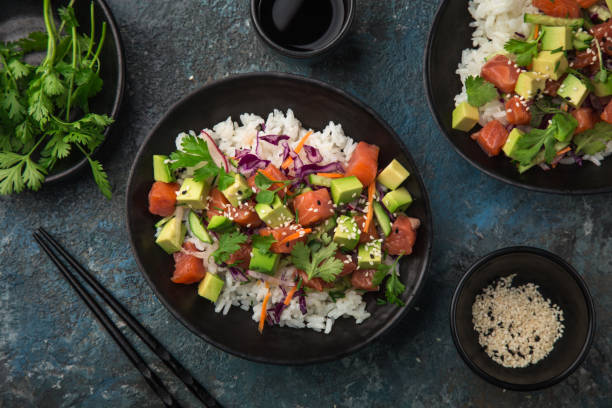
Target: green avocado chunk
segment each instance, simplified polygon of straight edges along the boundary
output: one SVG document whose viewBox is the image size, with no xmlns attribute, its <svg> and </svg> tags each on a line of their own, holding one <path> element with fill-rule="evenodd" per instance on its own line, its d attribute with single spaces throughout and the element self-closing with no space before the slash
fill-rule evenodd
<svg viewBox="0 0 612 408">
<path fill-rule="evenodd" d="M 382 201 L 386 208 L 392 213 L 399 211 L 403 211 L 411 205 L 413 200 L 411 195 L 403 186 L 386 194 L 382 199 Z"/>
<path fill-rule="evenodd" d="M 383 185 L 389 189 L 393 190 L 400 186 L 410 175 L 409 171 L 400 163 L 394 158 L 389 165 L 378 175 L 377 180 Z"/>
<path fill-rule="evenodd" d="M 363 185 L 356 176 L 350 176 L 348 177 L 338 178 L 331 180 L 331 195 L 333 200 L 336 205 L 343 204 L 353 201 L 360 195 L 363 188 Z"/>
<path fill-rule="evenodd" d="M 238 207 L 241 201 L 246 199 L 250 197 L 253 193 L 252 189 L 249 186 L 246 179 L 243 175 L 234 173 L 233 175 L 235 180 L 233 184 L 232 184 L 224 190 L 221 191 L 233 207 Z"/>
<path fill-rule="evenodd" d="M 224 281 L 216 275 L 209 272 L 202 281 L 198 284 L 198 295 L 207 299 L 214 303 L 216 302 L 222 290 L 224 285 Z"/>
<path fill-rule="evenodd" d="M 479 113 L 478 108 L 471 105 L 467 102 L 463 102 L 456 106 L 452 113 L 452 128 L 458 130 L 466 132 L 470 130 L 478 123 L 479 117 Z"/>
<path fill-rule="evenodd" d="M 599 97 L 604 97 L 612 95 L 612 75 L 608 75 L 606 82 L 601 83 L 603 82 L 592 81 L 593 86 L 595 95 Z"/>
<path fill-rule="evenodd" d="M 358 255 L 358 269 L 374 269 L 382 263 L 382 240 L 374 240 L 363 244 L 359 246 Z"/>
<path fill-rule="evenodd" d="M 214 215 L 210 220 L 208 224 L 208 230 L 213 231 L 222 231 L 232 226 L 233 224 L 232 220 L 231 220 L 227 217 L 218 215 Z"/>
<path fill-rule="evenodd" d="M 571 50 L 573 47 L 573 29 L 569 26 L 542 26 L 542 38 L 540 43 L 542 50 L 549 50 L 549 51 L 561 49 L 562 50 Z"/>
<path fill-rule="evenodd" d="M 308 177 L 309 183 L 312 185 L 318 186 L 331 187 L 331 184 L 332 178 L 321 176 L 319 176 L 315 174 L 310 174 Z"/>
<path fill-rule="evenodd" d="M 516 159 L 513 156 L 516 150 L 518 140 L 523 137 L 525 133 L 518 128 L 514 128 L 510 133 L 502 149 L 506 155 L 511 158 Z"/>
<path fill-rule="evenodd" d="M 335 229 L 333 240 L 336 243 L 341 247 L 348 250 L 353 250 L 358 244 L 360 236 L 360 231 L 354 218 L 344 215 L 342 215 L 337 218 L 337 225 Z"/>
<path fill-rule="evenodd" d="M 390 234 L 391 230 L 391 224 L 390 219 L 386 212 L 381 204 L 374 200 L 373 205 L 373 211 L 377 222 L 383 231 L 386 237 Z"/>
<path fill-rule="evenodd" d="M 565 79 L 558 90 L 557 95 L 565 99 L 569 104 L 577 108 L 583 103 L 586 98 L 588 94 L 588 88 L 579 78 L 572 74 L 569 74 Z"/>
<path fill-rule="evenodd" d="M 259 203 L 255 205 L 255 210 L 262 221 L 271 228 L 276 228 L 293 220 L 294 218 L 290 210 L 285 206 L 277 195 L 275 195 L 274 200 L 271 204 L 265 204 Z"/>
<path fill-rule="evenodd" d="M 192 178 L 186 178 L 183 182 L 177 195 L 177 204 L 181 204 L 186 205 L 194 209 L 199 210 L 206 208 L 206 200 L 210 189 L 210 185 L 206 180 L 196 181 Z"/>
<path fill-rule="evenodd" d="M 249 265 L 249 269 L 266 274 L 271 275 L 275 275 L 280 259 L 280 254 L 269 252 L 263 252 L 257 248 L 253 248 Z"/>
<path fill-rule="evenodd" d="M 551 51 L 541 51 L 532 61 L 532 70 L 550 78 L 553 80 L 557 80 L 565 73 L 569 66 L 567 58 L 563 52 L 552 53 Z"/>
<path fill-rule="evenodd" d="M 526 99 L 530 99 L 538 95 L 545 89 L 546 83 L 546 77 L 538 73 L 534 72 L 521 72 L 518 77 L 515 87 L 515 93 L 516 93 Z"/>
<path fill-rule="evenodd" d="M 175 181 L 175 179 L 172 174 L 169 167 L 165 162 L 169 157 L 162 155 L 153 155 L 153 160 L 154 180 L 163 182 L 168 183 Z"/>
<path fill-rule="evenodd" d="M 208 232 L 204 226 L 201 219 L 195 212 L 191 211 L 189 214 L 188 219 L 190 230 L 193 235 L 201 241 L 207 243 L 212 244 L 212 240 Z"/>
<path fill-rule="evenodd" d="M 162 228 L 155 242 L 169 254 L 180 251 L 186 232 L 186 228 L 182 221 L 177 219 L 176 217 L 172 217 Z"/>
</svg>

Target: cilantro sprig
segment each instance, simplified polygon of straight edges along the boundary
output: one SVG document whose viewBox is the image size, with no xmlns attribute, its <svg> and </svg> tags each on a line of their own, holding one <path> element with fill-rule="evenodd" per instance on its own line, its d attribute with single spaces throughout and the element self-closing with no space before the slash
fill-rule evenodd
<svg viewBox="0 0 612 408">
<path fill-rule="evenodd" d="M 266 236 L 254 234 L 251 239 L 252 239 L 252 246 L 257 249 L 261 252 L 269 252 L 271 245 L 276 242 L 275 238 L 271 235 Z"/>
<path fill-rule="evenodd" d="M 404 302 L 398 297 L 405 291 L 405 285 L 400 281 L 399 276 L 395 271 L 396 266 L 402 257 L 400 254 L 391 265 L 381 264 L 378 266 L 371 285 L 376 286 L 380 285 L 386 276 L 390 274 L 390 276 L 385 285 L 385 299 L 378 299 L 377 304 L 395 304 L 399 306 L 404 306 Z"/>
<path fill-rule="evenodd" d="M 576 152 L 592 155 L 605 150 L 608 142 L 612 141 L 612 125 L 606 122 L 597 122 L 593 128 L 577 134 L 574 138 L 574 142 L 576 145 Z"/>
<path fill-rule="evenodd" d="M 228 173 L 222 168 L 216 165 L 212 158 L 209 150 L 207 141 L 201 138 L 191 135 L 187 135 L 181 139 L 181 150 L 170 153 L 170 168 L 174 170 L 186 167 L 196 167 L 193 177 L 196 181 L 200 181 L 213 178 L 218 176 L 218 185 L 220 190 L 224 190 L 235 182 L 235 175 Z"/>
<path fill-rule="evenodd" d="M 77 33 L 78 24 L 71 1 L 67 7 L 58 9 L 61 26 L 56 28 L 50 0 L 43 0 L 43 10 L 46 32 L 33 32 L 26 38 L 11 43 L 0 43 L 0 194 L 4 195 L 21 192 L 26 188 L 38 191 L 47 175 L 58 162 L 77 150 L 87 158 L 95 181 L 104 195 L 110 199 L 111 188 L 106 174 L 101 163 L 91 157 L 94 151 L 104 139 L 104 130 L 113 122 L 108 116 L 90 113 L 88 100 L 101 91 L 103 83 L 99 75 L 100 65 L 100 54 L 106 35 L 106 26 L 104 22 L 97 45 L 94 36 L 93 4 L 90 36 Z M 26 63 L 24 59 L 28 53 L 46 51 L 46 56 L 38 67 Z"/>
<path fill-rule="evenodd" d="M 272 180 L 270 179 L 262 173 L 258 172 L 255 177 L 255 183 L 256 187 L 260 190 L 256 196 L 256 201 L 261 204 L 271 204 L 274 200 L 275 194 L 279 191 L 283 189 L 287 185 L 291 183 L 291 180 Z M 268 190 L 273 184 L 283 184 L 276 189 L 272 190 Z"/>
<path fill-rule="evenodd" d="M 524 67 L 528 66 L 532 61 L 532 60 L 538 53 L 538 44 L 543 36 L 541 33 L 536 40 L 523 41 L 516 39 L 511 39 L 504 44 L 504 49 L 509 52 L 515 55 L 516 59 L 515 61 L 517 65 Z"/>
<path fill-rule="evenodd" d="M 465 84 L 468 102 L 471 105 L 475 107 L 479 107 L 498 97 L 498 92 L 494 85 L 486 81 L 481 76 L 470 76 L 466 79 Z"/>
<path fill-rule="evenodd" d="M 223 234 L 219 234 L 218 249 L 214 251 L 212 255 L 214 259 L 217 264 L 221 264 L 225 262 L 230 258 L 232 254 L 239 250 L 241 245 L 247 241 L 247 236 L 239 231 L 235 231 L 226 233 Z"/>
<path fill-rule="evenodd" d="M 332 242 L 325 246 L 321 246 L 316 250 L 312 249 L 304 243 L 298 242 L 294 247 L 291 253 L 291 261 L 297 268 L 303 270 L 308 275 L 308 279 L 320 278 L 327 282 L 333 282 L 343 269 L 343 262 L 334 256 L 337 250 L 337 244 Z"/>
</svg>

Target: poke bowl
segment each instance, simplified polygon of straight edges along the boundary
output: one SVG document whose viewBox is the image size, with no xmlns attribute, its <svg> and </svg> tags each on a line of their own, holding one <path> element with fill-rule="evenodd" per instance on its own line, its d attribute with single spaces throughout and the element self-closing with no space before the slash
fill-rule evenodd
<svg viewBox="0 0 612 408">
<path fill-rule="evenodd" d="M 592 31 L 589 27 L 607 26 L 609 22 L 602 23 L 586 10 L 576 10 L 577 19 L 549 16 L 541 4 L 549 0 L 537 0 L 540 10 L 526 0 L 512 0 L 494 8 L 489 0 L 469 1 L 445 1 L 440 5 L 430 31 L 424 57 L 424 81 L 430 109 L 440 129 L 456 151 L 471 164 L 488 175 L 512 185 L 541 192 L 579 195 L 612 191 L 612 160 L 604 159 L 612 150 L 607 129 L 612 126 L 604 113 L 610 99 L 608 92 L 600 89 L 607 80 L 607 68 L 603 67 L 606 78 L 600 72 L 599 60 L 593 62 L 593 56 L 597 55 L 598 31 Z M 505 90 L 491 84 L 484 67 L 496 62 L 505 63 L 514 76 L 510 88 Z M 481 129 L 493 121 L 497 120 L 503 139 L 501 143 L 487 148 Z M 554 27 L 568 36 L 569 44 L 551 49 L 552 44 L 542 44 L 547 34 L 550 41 L 558 38 L 547 33 Z M 453 127 L 453 112 L 465 108 L 474 114 L 472 122 L 459 124 L 462 114 L 458 111 Z M 568 120 L 570 129 L 562 136 L 554 131 L 559 118 Z M 540 64 L 545 58 L 561 59 L 550 65 L 552 71 L 544 74 Z M 505 142 L 516 140 L 526 134 L 519 153 Z M 519 90 L 519 82 L 532 78 L 534 88 Z M 585 148 L 585 143 L 596 138 L 605 141 L 596 148 Z M 583 129 L 575 118 L 585 112 L 589 122 Z M 480 88 L 469 97 L 476 108 L 466 98 L 468 79 L 472 90 Z M 574 45 L 575 36 L 585 36 L 587 43 Z M 514 118 L 515 110 L 522 110 L 525 120 Z M 607 63 L 607 49 L 602 49 L 602 62 Z M 583 55 L 590 58 L 585 66 L 580 61 Z M 576 88 L 579 95 L 568 95 Z M 489 89 L 489 96 L 478 92 Z M 604 2 L 595 4 L 604 8 Z M 590 15 L 595 18 L 587 24 Z M 541 142 L 540 149 L 534 145 Z"/>
<path fill-rule="evenodd" d="M 293 365 L 329 361 L 356 351 L 390 329 L 407 311 L 421 289 L 429 265 L 432 242 L 432 220 L 427 194 L 415 164 L 397 135 L 370 108 L 344 92 L 320 81 L 282 73 L 256 73 L 237 75 L 205 85 L 176 103 L 146 138 L 133 164 L 127 190 L 127 223 L 132 249 L 141 271 L 161 301 L 176 318 L 204 340 L 229 353 L 258 362 Z M 379 171 L 366 181 L 350 160 L 359 152 L 376 150 Z M 215 165 L 194 166 L 189 155 L 204 151 Z M 164 200 L 156 201 L 156 187 L 173 189 L 168 199 L 173 202 L 166 213 Z M 361 235 L 370 237 L 360 244 L 347 226 L 359 218 Z M 396 208 L 391 203 L 398 195 L 411 197 Z M 213 178 L 198 179 L 198 173 L 216 172 Z M 401 174 L 390 183 L 383 174 Z M 403 228 L 412 231 L 412 238 L 404 239 Z M 394 236 L 402 249 L 390 246 Z M 388 229 L 382 230 L 384 217 L 388 217 Z M 280 236 L 275 233 L 284 228 L 289 231 Z M 385 205 L 385 214 L 375 211 Z M 194 193 L 199 198 L 188 203 Z"/>
</svg>

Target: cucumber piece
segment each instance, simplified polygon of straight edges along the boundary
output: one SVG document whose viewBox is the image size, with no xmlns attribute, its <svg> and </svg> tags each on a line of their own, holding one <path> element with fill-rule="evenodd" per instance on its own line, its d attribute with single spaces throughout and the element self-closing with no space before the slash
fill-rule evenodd
<svg viewBox="0 0 612 408">
<path fill-rule="evenodd" d="M 314 191 L 311 188 L 306 186 L 307 187 L 302 188 L 299 192 L 299 194 L 302 194 L 307 192 Z"/>
<path fill-rule="evenodd" d="M 191 233 L 202 242 L 212 244 L 212 240 L 208 232 L 204 226 L 201 220 L 195 212 L 191 211 L 188 216 L 188 220 Z"/>
<path fill-rule="evenodd" d="M 153 162 L 154 180 L 157 181 L 168 183 L 175 181 L 175 179 L 171 172 L 169 166 L 165 162 L 169 157 L 162 155 L 153 155 Z"/>
<path fill-rule="evenodd" d="M 213 231 L 219 231 L 224 230 L 232 226 L 233 223 L 228 217 L 216 215 L 211 218 L 209 223 L 208 226 L 208 230 Z"/>
<path fill-rule="evenodd" d="M 324 222 L 316 227 L 315 230 L 319 235 L 323 234 L 332 230 L 337 226 L 336 217 L 337 216 L 332 216 L 324 221 Z"/>
<path fill-rule="evenodd" d="M 526 13 L 524 16 L 524 22 L 528 23 L 544 25 L 549 26 L 567 26 L 578 27 L 584 25 L 584 19 L 580 18 L 569 18 L 553 17 L 541 14 L 534 14 Z"/>
<path fill-rule="evenodd" d="M 310 184 L 318 186 L 331 187 L 331 178 L 322 176 L 319 176 L 315 174 L 309 174 L 308 179 Z"/>
<path fill-rule="evenodd" d="M 389 236 L 392 229 L 390 219 L 386 212 L 384 210 L 382 205 L 379 202 L 375 201 L 373 203 L 373 209 L 375 217 L 385 236 Z"/>
<path fill-rule="evenodd" d="M 174 217 L 174 215 L 170 215 L 170 216 L 164 218 L 158 221 L 154 226 L 155 228 L 159 228 L 166 224 L 166 223 Z"/>
</svg>

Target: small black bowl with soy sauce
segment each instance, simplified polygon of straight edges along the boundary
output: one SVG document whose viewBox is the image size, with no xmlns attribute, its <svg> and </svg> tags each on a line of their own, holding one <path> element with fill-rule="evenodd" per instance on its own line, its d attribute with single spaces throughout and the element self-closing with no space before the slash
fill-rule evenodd
<svg viewBox="0 0 612 408">
<path fill-rule="evenodd" d="M 317 61 L 335 49 L 348 34 L 354 17 L 355 9 L 355 0 L 251 0 L 251 18 L 256 32 L 262 42 L 281 55 L 292 59 L 313 62 Z"/>
</svg>

